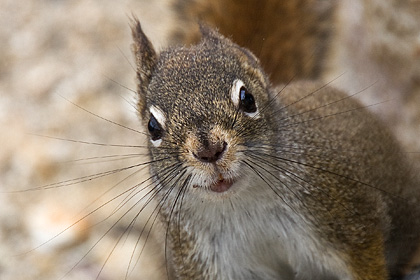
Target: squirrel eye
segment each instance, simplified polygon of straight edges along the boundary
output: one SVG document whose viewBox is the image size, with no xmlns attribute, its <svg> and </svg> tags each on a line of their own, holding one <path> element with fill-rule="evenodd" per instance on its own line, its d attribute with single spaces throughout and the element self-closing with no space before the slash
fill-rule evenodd
<svg viewBox="0 0 420 280">
<path fill-rule="evenodd" d="M 243 85 L 240 89 L 239 94 L 240 103 L 240 107 L 244 112 L 249 113 L 255 113 L 257 110 L 256 104 L 254 98 L 252 94 L 251 95 Z"/>
<path fill-rule="evenodd" d="M 152 113 L 149 121 L 148 124 L 148 129 L 150 134 L 153 141 L 157 141 L 157 140 L 161 139 L 163 131 L 161 127 L 155 117 L 154 117 Z"/>
</svg>

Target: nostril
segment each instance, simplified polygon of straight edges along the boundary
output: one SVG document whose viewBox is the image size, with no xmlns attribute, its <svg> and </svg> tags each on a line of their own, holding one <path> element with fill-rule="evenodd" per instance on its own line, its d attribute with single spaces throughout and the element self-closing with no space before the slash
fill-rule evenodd
<svg viewBox="0 0 420 280">
<path fill-rule="evenodd" d="M 225 149 L 225 146 L 222 146 L 221 148 L 216 151 L 215 156 L 218 160 L 223 153 Z"/>
<path fill-rule="evenodd" d="M 227 147 L 227 142 L 222 142 L 224 143 L 209 143 L 207 147 L 203 147 L 196 153 L 194 153 L 194 156 L 201 161 L 210 163 L 215 162 L 221 158 Z"/>
</svg>

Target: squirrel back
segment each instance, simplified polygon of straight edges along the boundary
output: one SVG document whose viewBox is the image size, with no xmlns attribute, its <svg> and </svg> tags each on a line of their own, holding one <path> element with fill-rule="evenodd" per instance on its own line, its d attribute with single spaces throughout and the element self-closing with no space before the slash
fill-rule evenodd
<svg viewBox="0 0 420 280">
<path fill-rule="evenodd" d="M 318 0 L 310 1 L 246 0 L 242 1 L 234 0 L 225 1 L 221 0 L 212 1 L 194 0 L 182 0 L 174 2 L 174 8 L 178 17 L 177 28 L 173 30 L 172 40 L 182 44 L 188 44 L 197 43 L 201 36 L 198 27 L 198 21 L 218 29 L 219 32 L 239 45 L 250 49 L 259 59 L 262 66 L 268 74 L 272 83 L 288 82 L 293 79 L 315 79 L 320 77 L 325 67 L 324 62 L 328 53 L 329 43 L 334 34 L 334 25 L 336 4 L 332 1 L 326 1 Z"/>
</svg>

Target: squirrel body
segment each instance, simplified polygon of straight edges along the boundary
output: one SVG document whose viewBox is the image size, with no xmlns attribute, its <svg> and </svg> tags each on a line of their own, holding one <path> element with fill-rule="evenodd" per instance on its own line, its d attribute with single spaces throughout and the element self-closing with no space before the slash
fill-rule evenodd
<svg viewBox="0 0 420 280">
<path fill-rule="evenodd" d="M 335 1 L 312 0 L 306 1 L 261 0 L 231 0 L 225 1 L 215 0 L 211 1 L 195 0 L 178 0 L 173 3 L 177 16 L 177 24 L 173 30 L 172 40 L 184 44 L 190 44 L 197 43 L 201 37 L 200 33 L 197 27 L 197 21 L 201 21 L 208 25 L 218 29 L 220 33 L 230 38 L 239 45 L 245 47 L 256 54 L 263 68 L 270 77 L 271 82 L 276 84 L 289 81 L 294 78 L 305 79 L 313 79 L 320 78 L 327 65 L 324 63 L 330 52 L 329 42 L 335 35 L 334 22 L 336 18 L 335 12 L 337 4 Z"/>
<path fill-rule="evenodd" d="M 255 55 L 208 27 L 201 27 L 202 39 L 196 46 L 167 48 L 158 55 L 142 30 L 139 21 L 133 20 L 132 29 L 134 42 L 133 49 L 137 65 L 138 97 L 138 110 L 149 135 L 150 173 L 154 184 L 151 192 L 159 207 L 159 213 L 167 231 L 169 277 L 178 279 L 384 279 L 401 277 L 415 265 L 412 261 L 420 240 L 420 208 L 418 204 L 418 181 L 393 137 L 375 117 L 349 96 L 321 82 L 299 81 L 273 87 Z"/>
</svg>

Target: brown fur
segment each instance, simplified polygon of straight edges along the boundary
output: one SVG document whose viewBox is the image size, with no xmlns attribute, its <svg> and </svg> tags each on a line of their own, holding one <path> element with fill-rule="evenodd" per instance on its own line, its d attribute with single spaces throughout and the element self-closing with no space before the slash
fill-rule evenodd
<svg viewBox="0 0 420 280">
<path fill-rule="evenodd" d="M 196 43 L 200 37 L 197 26 L 197 22 L 203 22 L 217 28 L 224 35 L 232 39 L 235 43 L 248 48 L 259 58 L 263 67 L 269 75 L 272 82 L 276 83 L 289 81 L 294 78 L 319 78 L 324 70 L 324 63 L 327 53 L 330 39 L 334 33 L 334 15 L 335 5 L 333 1 L 312 0 L 308 1 L 268 0 L 234 0 L 230 1 L 218 0 L 214 1 L 192 0 L 175 1 L 175 7 L 180 22 L 184 22 L 184 26 L 175 30 L 173 39 L 184 44 Z"/>
<path fill-rule="evenodd" d="M 177 165 L 191 167 L 209 174 L 212 167 L 191 163 L 185 158 L 210 139 L 208 135 L 214 127 L 231 134 L 233 140 L 223 139 L 236 149 L 264 153 L 264 176 L 275 181 L 272 190 L 265 185 L 248 187 L 259 189 L 255 196 L 250 197 L 246 190 L 238 190 L 239 200 L 235 200 L 235 194 L 225 194 L 233 205 L 242 200 L 251 201 L 249 205 L 235 205 L 248 210 L 256 228 L 269 226 L 274 223 L 283 223 L 282 216 L 296 215 L 306 222 L 295 225 L 297 233 L 303 226 L 302 242 L 310 242 L 305 238 L 314 239 L 323 249 L 307 248 L 315 251 L 316 255 L 331 252 L 345 264 L 345 269 L 328 263 L 321 269 L 336 276 L 351 274 L 354 279 L 387 279 L 388 275 L 400 276 L 416 251 L 420 232 L 418 197 L 418 179 L 413 174 L 403 154 L 390 133 L 358 103 L 344 94 L 321 83 L 298 82 L 277 88 L 272 87 L 258 62 L 252 54 L 210 29 L 203 28 L 203 40 L 192 47 L 170 48 L 157 56 L 137 21 L 133 26 L 134 52 L 137 61 L 139 84 L 139 109 L 146 126 L 151 113 L 150 106 L 158 106 L 165 114 L 166 121 L 162 144 L 158 148 L 150 145 L 151 173 L 157 186 L 162 187 L 162 191 L 156 191 L 156 197 L 161 206 L 161 217 L 168 229 L 172 269 L 176 278 L 184 279 L 217 279 L 225 276 L 214 273 L 223 263 L 216 262 L 217 254 L 209 261 L 199 250 L 202 240 L 214 239 L 214 245 L 225 242 L 213 228 L 219 228 L 224 214 L 206 204 L 220 219 L 211 220 L 199 219 L 194 215 L 203 209 L 193 208 L 201 193 L 216 205 L 221 198 L 198 188 L 196 197 L 188 184 L 193 176 L 190 169 L 175 169 Z M 239 76 L 259 104 L 260 118 L 248 118 L 233 105 L 229 94 L 233 80 Z M 247 161 L 246 157 L 236 153 L 239 159 L 229 155 L 221 159 L 219 168 L 229 171 L 235 161 Z M 282 180 L 271 174 L 285 169 Z M 270 205 L 269 212 L 261 212 L 259 205 Z M 278 213 L 267 225 L 263 220 L 274 213 Z M 253 254 L 251 249 L 244 245 L 242 254 Z M 183 208 L 175 206 L 181 196 Z M 295 234 L 294 229 L 288 228 L 285 234 Z M 286 252 L 292 256 L 306 252 Z M 235 230 L 226 225 L 223 230 Z M 315 266 L 319 260 L 311 259 Z M 232 122 L 239 128 L 233 129 Z"/>
<path fill-rule="evenodd" d="M 298 118 L 292 122 L 302 122 L 288 141 L 312 146 L 309 164 L 332 173 L 327 174 L 314 170 L 318 176 L 313 177 L 317 185 L 323 185 L 331 196 L 327 198 L 325 193 L 314 190 L 311 195 L 320 197 L 309 208 L 322 217 L 316 223 L 327 225 L 322 230 L 323 235 L 327 234 L 333 239 L 338 237 L 337 244 L 349 244 L 346 250 L 356 271 L 365 271 L 359 279 L 384 279 L 383 267 L 386 258 L 388 269 L 392 275 L 399 274 L 405 269 L 418 246 L 420 225 L 418 218 L 420 214 L 418 189 L 419 185 L 418 178 L 412 173 L 408 162 L 390 132 L 369 113 L 365 111 L 360 104 L 336 91 L 329 88 L 320 89 L 323 85 L 301 82 L 283 90 L 281 103 L 293 104 L 291 114 L 298 116 L 300 112 L 305 114 L 304 119 Z M 327 212 L 318 204 L 320 199 L 329 207 Z M 348 190 L 334 187 L 347 184 Z M 339 178 L 333 174 L 342 174 L 347 178 Z M 337 216 L 344 220 L 340 223 L 336 223 Z M 318 121 L 305 121 L 305 119 Z"/>
</svg>

